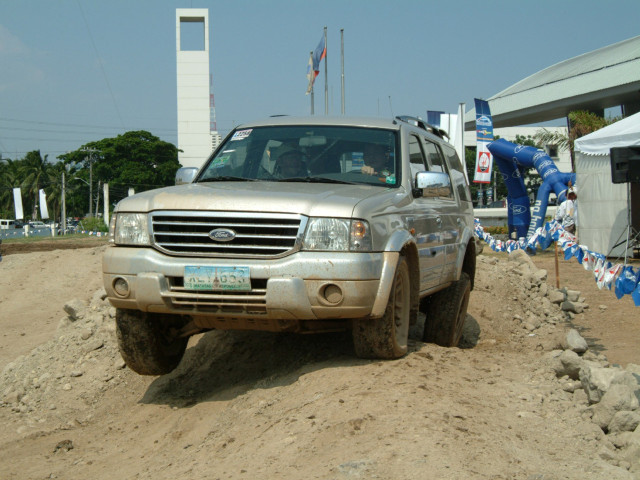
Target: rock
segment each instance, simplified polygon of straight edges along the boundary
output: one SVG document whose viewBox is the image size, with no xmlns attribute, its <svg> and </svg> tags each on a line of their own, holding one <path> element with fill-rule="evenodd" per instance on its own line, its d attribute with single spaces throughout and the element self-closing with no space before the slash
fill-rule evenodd
<svg viewBox="0 0 640 480">
<path fill-rule="evenodd" d="M 579 302 L 581 291 L 567 290 L 566 292 L 567 296 L 567 300 L 571 301 L 572 302 Z"/>
<path fill-rule="evenodd" d="M 536 271 L 535 271 L 531 274 L 530 279 L 531 283 L 537 286 L 541 285 L 544 281 L 545 283 L 548 275 L 546 270 L 545 269 L 541 269 Z"/>
<path fill-rule="evenodd" d="M 617 411 L 614 415 L 608 426 L 608 433 L 633 432 L 640 424 L 640 414 L 632 411 Z"/>
<path fill-rule="evenodd" d="M 84 316 L 84 311 L 87 306 L 86 302 L 79 299 L 73 299 L 65 304 L 63 308 L 65 312 L 69 315 L 69 317 L 72 321 L 76 321 Z"/>
<path fill-rule="evenodd" d="M 559 305 L 565 301 L 565 295 L 562 291 L 553 289 L 551 289 L 548 294 L 549 300 L 552 304 L 556 304 Z"/>
<path fill-rule="evenodd" d="M 606 392 L 599 403 L 593 407 L 593 416 L 592 421 L 604 430 L 606 430 L 617 412 L 628 411 L 632 411 L 638 408 L 639 404 L 638 400 L 635 395 L 633 389 L 626 385 L 618 384 L 613 384 Z"/>
<path fill-rule="evenodd" d="M 555 364 L 554 369 L 557 377 L 567 376 L 574 380 L 578 380 L 583 363 L 582 359 L 574 352 L 570 350 L 564 350 L 557 358 L 558 362 Z"/>
<path fill-rule="evenodd" d="M 585 339 L 579 334 L 577 330 L 571 328 L 566 336 L 566 348 L 574 352 L 579 353 L 585 353 L 588 349 L 588 345 Z"/>
<path fill-rule="evenodd" d="M 568 299 L 562 303 L 561 308 L 564 311 L 572 313 L 578 314 L 582 313 L 584 309 L 584 305 L 576 301 L 572 301 Z"/>
</svg>

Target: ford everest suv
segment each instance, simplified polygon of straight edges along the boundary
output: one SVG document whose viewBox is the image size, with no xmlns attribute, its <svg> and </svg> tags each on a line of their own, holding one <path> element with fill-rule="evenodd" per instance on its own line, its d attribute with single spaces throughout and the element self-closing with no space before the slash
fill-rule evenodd
<svg viewBox="0 0 640 480">
<path fill-rule="evenodd" d="M 116 330 L 120 351 L 127 365 L 139 374 L 160 375 L 174 370 L 184 354 L 189 336 L 210 329 L 259 330 L 302 333 L 351 329 L 356 355 L 365 358 L 397 359 L 407 352 L 409 326 L 417 321 L 419 312 L 426 314 L 424 340 L 446 346 L 458 345 L 476 270 L 471 197 L 462 164 L 451 145 L 433 128 L 412 117 L 354 119 L 321 117 L 300 118 L 279 117 L 240 126 L 232 131 L 198 171 L 178 170 L 176 186 L 136 194 L 119 202 L 110 221 L 110 242 L 103 259 L 103 279 L 109 301 L 116 309 Z"/>
</svg>

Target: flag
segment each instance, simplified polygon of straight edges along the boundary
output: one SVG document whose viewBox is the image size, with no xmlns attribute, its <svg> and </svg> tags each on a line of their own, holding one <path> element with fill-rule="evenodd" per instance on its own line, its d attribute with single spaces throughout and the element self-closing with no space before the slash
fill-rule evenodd
<svg viewBox="0 0 640 480">
<path fill-rule="evenodd" d="M 493 157 L 488 148 L 489 143 L 493 142 L 493 124 L 488 102 L 484 100 L 475 99 L 476 117 L 476 131 L 477 143 L 476 162 L 474 180 L 475 183 L 490 183 Z"/>
<path fill-rule="evenodd" d="M 326 47 L 324 34 L 320 41 L 313 54 L 313 69 L 316 76 L 319 74 L 319 67 L 320 63 L 326 56 Z"/>
<path fill-rule="evenodd" d="M 440 111 L 433 111 L 427 110 L 427 123 L 438 128 L 442 128 L 441 123 L 441 118 L 445 113 L 446 112 Z"/>
<path fill-rule="evenodd" d="M 309 64 L 307 70 L 307 78 L 309 79 L 309 83 L 306 94 L 310 94 L 315 78 L 320 74 L 320 63 L 326 56 L 326 46 L 324 34 L 315 50 L 311 55 L 309 60 Z"/>
<path fill-rule="evenodd" d="M 310 93 L 312 89 L 316 75 L 315 71 L 313 69 L 313 53 L 310 53 L 309 61 L 307 69 L 308 88 L 307 89 L 306 94 Z"/>
<path fill-rule="evenodd" d="M 18 219 L 22 219 L 24 218 L 23 211 L 23 207 L 21 195 L 21 190 L 18 186 L 17 188 L 13 188 L 14 201 L 15 207 L 15 218 Z"/>
<path fill-rule="evenodd" d="M 44 189 L 39 189 L 40 208 L 41 214 L 41 218 L 44 219 L 48 219 L 49 217 L 47 205 L 46 200 L 46 195 Z"/>
</svg>

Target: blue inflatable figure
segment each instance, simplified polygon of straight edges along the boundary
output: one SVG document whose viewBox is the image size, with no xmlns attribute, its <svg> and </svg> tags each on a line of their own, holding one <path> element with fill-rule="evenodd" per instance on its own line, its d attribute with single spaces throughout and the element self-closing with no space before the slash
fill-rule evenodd
<svg viewBox="0 0 640 480">
<path fill-rule="evenodd" d="M 505 182 L 508 192 L 507 200 L 508 204 L 508 223 L 509 233 L 512 238 L 515 234 L 516 239 L 531 237 L 537 229 L 543 226 L 550 194 L 555 193 L 558 199 L 558 203 L 564 201 L 569 182 L 575 186 L 576 173 L 564 173 L 560 172 L 551 158 L 542 150 L 527 146 L 519 145 L 502 139 L 498 139 L 489 144 L 488 149 L 492 154 Z M 530 202 L 524 183 L 522 172 L 535 167 L 543 181 L 539 189 L 535 203 L 531 210 Z"/>
</svg>

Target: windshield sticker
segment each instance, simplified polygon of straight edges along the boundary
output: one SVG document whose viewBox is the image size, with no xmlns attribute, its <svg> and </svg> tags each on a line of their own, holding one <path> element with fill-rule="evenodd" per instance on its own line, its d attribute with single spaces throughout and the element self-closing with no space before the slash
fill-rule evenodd
<svg viewBox="0 0 640 480">
<path fill-rule="evenodd" d="M 242 140 L 248 137 L 252 131 L 252 129 L 247 129 L 249 130 L 242 130 L 236 131 L 233 135 L 231 139 L 231 141 L 235 141 Z"/>
<path fill-rule="evenodd" d="M 385 183 L 395 185 L 396 181 L 396 178 L 394 174 L 387 176 L 385 179 Z"/>
<path fill-rule="evenodd" d="M 231 155 L 226 155 L 222 155 L 217 157 L 212 160 L 211 167 L 214 168 L 220 168 L 225 166 L 229 161 L 231 157 Z"/>
</svg>

